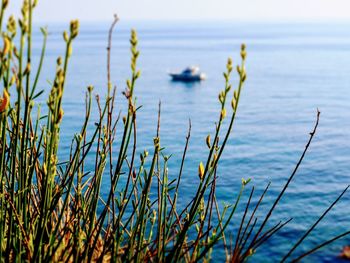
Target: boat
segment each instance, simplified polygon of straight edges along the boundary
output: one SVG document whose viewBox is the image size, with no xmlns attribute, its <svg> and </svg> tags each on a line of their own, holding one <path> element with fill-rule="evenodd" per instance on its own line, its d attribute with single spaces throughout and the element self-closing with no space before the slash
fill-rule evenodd
<svg viewBox="0 0 350 263">
<path fill-rule="evenodd" d="M 182 72 L 174 73 L 169 73 L 169 74 L 172 78 L 173 81 L 180 81 L 187 82 L 200 81 L 205 79 L 206 77 L 206 75 L 200 71 L 199 67 L 193 66 L 192 66 L 185 68 Z"/>
</svg>

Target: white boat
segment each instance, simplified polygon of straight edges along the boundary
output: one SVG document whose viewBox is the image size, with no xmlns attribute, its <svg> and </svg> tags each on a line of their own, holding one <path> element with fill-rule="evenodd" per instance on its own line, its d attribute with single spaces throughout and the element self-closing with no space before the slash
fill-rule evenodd
<svg viewBox="0 0 350 263">
<path fill-rule="evenodd" d="M 172 78 L 173 81 L 182 81 L 186 82 L 199 81 L 203 80 L 207 77 L 206 76 L 204 73 L 201 73 L 199 68 L 195 66 L 192 66 L 188 67 L 181 72 L 176 73 L 169 73 L 169 74 Z"/>
</svg>

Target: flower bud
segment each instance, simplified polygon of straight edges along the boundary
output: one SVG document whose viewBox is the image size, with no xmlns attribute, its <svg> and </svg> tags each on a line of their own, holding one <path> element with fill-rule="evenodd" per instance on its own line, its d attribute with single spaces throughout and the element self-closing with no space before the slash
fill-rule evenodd
<svg viewBox="0 0 350 263">
<path fill-rule="evenodd" d="M 135 30 L 133 28 L 131 31 L 131 35 L 130 42 L 133 47 L 137 45 L 138 40 L 137 38 L 137 34 Z"/>
<path fill-rule="evenodd" d="M 210 140 L 211 142 L 210 133 L 206 138 L 206 143 L 209 149 L 211 148 L 211 144 Z"/>
<path fill-rule="evenodd" d="M 56 124 L 57 122 L 57 124 L 60 123 L 63 117 L 64 113 L 63 109 L 61 108 L 59 111 L 57 118 Z"/>
<path fill-rule="evenodd" d="M 78 35 L 79 31 L 79 22 L 78 20 L 75 20 L 71 21 L 70 26 L 70 30 L 72 40 L 73 39 Z"/>
<path fill-rule="evenodd" d="M 11 43 L 8 37 L 4 37 L 4 45 L 2 55 L 5 56 L 9 53 L 11 47 Z"/>
<path fill-rule="evenodd" d="M 65 42 L 68 42 L 69 38 L 67 31 L 64 31 L 63 34 L 63 38 Z"/>
<path fill-rule="evenodd" d="M 154 137 L 153 142 L 154 140 L 154 145 L 155 147 L 159 147 L 160 140 L 159 137 Z"/>
<path fill-rule="evenodd" d="M 245 186 L 252 180 L 250 178 L 246 180 L 247 179 L 242 178 L 242 185 Z"/>
<path fill-rule="evenodd" d="M 242 60 L 245 60 L 246 58 L 247 53 L 246 52 L 246 46 L 247 45 L 243 44 L 241 46 L 241 56 Z"/>
<path fill-rule="evenodd" d="M 229 75 L 225 72 L 224 71 L 223 75 L 226 81 L 230 80 L 229 79 Z"/>
<path fill-rule="evenodd" d="M 137 80 L 140 76 L 141 72 L 139 71 L 137 71 L 135 77 Z"/>
<path fill-rule="evenodd" d="M 204 176 L 204 166 L 202 162 L 200 162 L 198 170 L 200 180 L 201 179 L 202 180 Z"/>
<path fill-rule="evenodd" d="M 11 78 L 10 82 L 10 86 L 12 86 L 16 81 L 16 77 L 14 74 Z"/>
<path fill-rule="evenodd" d="M 126 82 L 128 88 L 131 89 L 131 81 L 128 79 Z"/>
<path fill-rule="evenodd" d="M 231 100 L 231 106 L 234 111 L 236 108 L 236 102 L 234 98 Z"/>
<path fill-rule="evenodd" d="M 43 174 L 46 175 L 47 174 L 47 170 L 46 163 L 44 163 L 42 167 Z"/>
<path fill-rule="evenodd" d="M 228 66 L 226 66 L 229 73 L 232 71 L 233 66 L 232 65 L 233 63 L 231 58 L 228 58 L 227 65 Z"/>
<path fill-rule="evenodd" d="M 15 36 L 16 34 L 16 21 L 13 15 L 11 15 L 8 20 L 7 26 L 7 30 L 13 35 L 11 36 Z"/>
<path fill-rule="evenodd" d="M 243 60 L 245 60 L 247 55 L 246 51 L 241 51 L 241 56 Z"/>
<path fill-rule="evenodd" d="M 4 89 L 3 94 L 3 98 L 0 99 L 0 112 L 3 112 L 8 109 L 9 103 L 10 100 L 9 95 L 6 89 Z"/>
<path fill-rule="evenodd" d="M 223 104 L 223 99 L 221 93 L 219 93 L 218 98 L 221 104 L 222 102 Z"/>
<path fill-rule="evenodd" d="M 31 69 L 31 65 L 32 64 L 28 63 L 24 71 L 23 75 L 28 75 L 30 73 Z"/>
<path fill-rule="evenodd" d="M 58 57 L 57 60 L 57 66 L 61 66 L 62 64 L 62 57 Z"/>
<path fill-rule="evenodd" d="M 226 110 L 224 107 L 221 112 L 221 114 L 220 118 L 223 120 L 226 116 Z"/>
<path fill-rule="evenodd" d="M 8 5 L 9 1 L 10 0 L 3 0 L 2 3 L 2 9 L 6 9 Z"/>
<path fill-rule="evenodd" d="M 242 74 L 242 82 L 246 81 L 246 78 L 247 76 L 245 72 Z"/>
</svg>

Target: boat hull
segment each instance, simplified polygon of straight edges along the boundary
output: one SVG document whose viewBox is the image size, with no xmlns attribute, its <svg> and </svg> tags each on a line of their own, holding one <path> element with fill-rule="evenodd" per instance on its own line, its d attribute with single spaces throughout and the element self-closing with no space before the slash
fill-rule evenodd
<svg viewBox="0 0 350 263">
<path fill-rule="evenodd" d="M 205 79 L 205 75 L 204 74 L 194 75 L 189 75 L 173 74 L 169 74 L 171 77 L 173 81 L 191 82 L 200 81 Z"/>
</svg>

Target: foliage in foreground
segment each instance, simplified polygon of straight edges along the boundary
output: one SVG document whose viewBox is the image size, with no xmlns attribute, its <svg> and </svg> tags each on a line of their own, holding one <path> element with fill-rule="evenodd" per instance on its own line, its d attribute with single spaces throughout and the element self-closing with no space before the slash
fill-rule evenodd
<svg viewBox="0 0 350 263">
<path fill-rule="evenodd" d="M 47 32 L 42 28 L 43 46 L 38 68 L 32 70 L 32 15 L 37 1 L 25 0 L 23 4 L 22 15 L 18 22 L 11 16 L 2 32 L 3 42 L 0 57 L 0 75 L 3 91 L 0 107 L 1 112 L 0 121 L 0 257 L 2 262 L 26 261 L 30 262 L 151 261 L 171 262 L 180 261 L 192 262 L 211 259 L 216 244 L 220 243 L 223 250 L 215 253 L 225 253 L 227 262 L 242 262 L 254 254 L 256 250 L 291 220 L 287 220 L 267 228 L 271 216 L 294 176 L 316 132 L 319 116 L 302 155 L 294 170 L 271 207 L 262 218 L 257 218 L 256 213 L 270 185 L 269 183 L 253 206 L 254 186 L 251 190 L 235 234 L 231 240 L 225 234 L 249 180 L 242 180 L 241 189 L 235 202 L 231 205 L 220 208 L 216 195 L 217 168 L 233 127 L 246 74 L 245 68 L 246 50 L 243 44 L 241 50 L 242 63 L 236 67 L 240 80 L 236 89 L 231 86 L 230 77 L 234 67 L 229 58 L 224 75 L 225 87 L 219 95 L 220 109 L 214 133 L 206 138 L 208 149 L 208 159 L 198 165 L 198 186 L 192 200 L 183 208 L 178 208 L 179 188 L 191 130 L 190 124 L 185 142 L 182 161 L 175 179 L 169 178 L 167 166 L 169 157 L 164 155 L 159 136 L 160 114 L 159 109 L 158 128 L 154 138 L 154 148 L 151 155 L 145 150 L 137 159 L 137 114 L 138 108 L 134 94 L 135 83 L 140 76 L 137 66 L 138 52 L 136 31 L 131 32 L 131 75 L 124 93 L 129 110 L 123 118 L 123 130 L 116 132 L 120 118 L 114 114 L 116 91 L 111 82 L 110 71 L 111 38 L 113 29 L 117 21 L 116 17 L 109 34 L 107 62 L 108 69 L 106 98 L 103 104 L 96 95 L 96 106 L 99 117 L 96 123 L 91 124 L 90 117 L 93 104 L 93 87 L 88 87 L 86 99 L 86 116 L 80 132 L 74 135 L 68 160 L 60 161 L 58 152 L 61 122 L 63 118 L 62 100 L 73 42 L 78 35 L 79 21 L 71 21 L 69 33 L 63 33 L 66 49 L 64 57 L 57 58 L 57 68 L 45 107 L 42 111 L 36 101 L 45 93 L 37 89 L 45 54 Z M 281 261 L 290 260 L 296 261 L 350 232 L 344 233 L 297 257 L 291 257 L 293 252 L 344 194 L 347 188 L 341 194 L 299 240 L 292 247 Z M 102 180 L 109 181 L 109 194 L 103 198 L 100 193 Z M 2 0 L 0 19 L 1 29 L 5 11 L 9 0 Z M 95 159 L 92 172 L 86 169 L 87 161 L 91 155 Z M 228 121 L 227 129 L 223 130 L 222 123 Z M 90 134 L 86 133 L 89 126 L 94 131 Z"/>
</svg>

